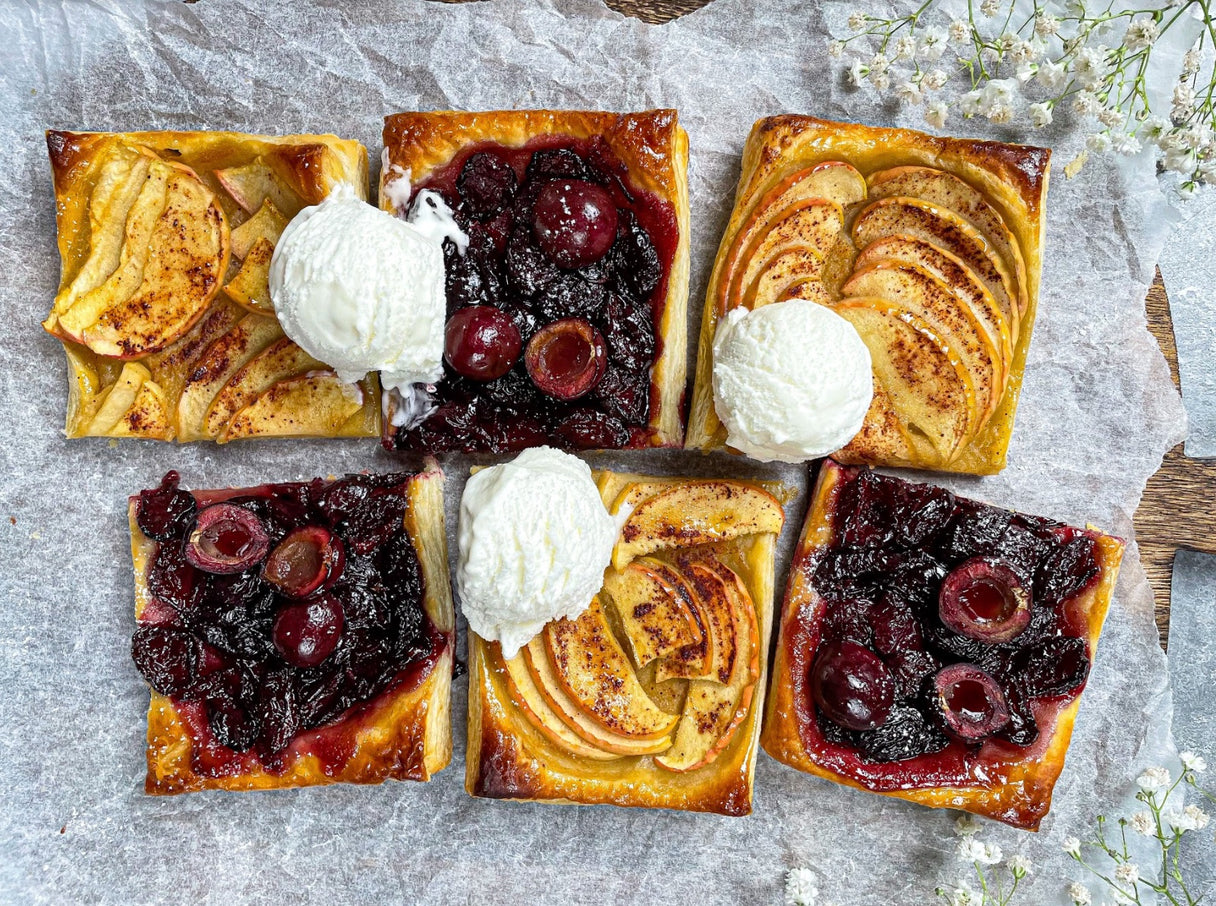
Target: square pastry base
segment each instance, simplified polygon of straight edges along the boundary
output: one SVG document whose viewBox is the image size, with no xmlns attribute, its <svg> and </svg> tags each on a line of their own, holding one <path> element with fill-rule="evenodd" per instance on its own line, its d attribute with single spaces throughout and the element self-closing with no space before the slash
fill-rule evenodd
<svg viewBox="0 0 1216 906">
<path fill-rule="evenodd" d="M 753 605 L 749 621 L 756 631 L 750 644 L 754 680 L 729 716 L 730 731 L 711 746 L 708 763 L 678 771 L 662 767 L 663 748 L 650 743 L 652 754 L 614 755 L 589 742 L 599 730 L 572 734 L 569 724 L 561 721 L 545 688 L 546 670 L 531 674 L 528 665 L 531 655 L 545 650 L 525 648 L 508 664 L 499 645 L 469 633 L 470 679 L 466 789 L 473 796 L 549 802 L 671 808 L 736 816 L 751 813 L 754 769 L 767 674 L 767 654 L 772 622 L 774 532 L 761 532 L 687 549 L 697 553 L 710 552 L 737 575 Z M 596 475 L 606 505 L 610 506 L 639 487 L 641 498 L 688 482 L 606 472 Z M 651 698 L 672 715 L 673 722 L 681 713 L 680 701 L 655 690 Z M 650 691 L 673 682 L 655 683 L 655 664 L 636 671 L 639 679 Z M 755 487 L 781 511 L 772 494 L 780 496 L 785 489 L 772 483 Z M 603 604 L 609 623 L 621 629 L 619 605 Z M 652 552 L 657 562 L 675 564 L 672 550 Z M 623 654 L 632 667 L 635 655 Z M 543 644 L 544 632 L 531 644 Z M 635 647 L 627 639 L 621 650 Z"/>
</svg>

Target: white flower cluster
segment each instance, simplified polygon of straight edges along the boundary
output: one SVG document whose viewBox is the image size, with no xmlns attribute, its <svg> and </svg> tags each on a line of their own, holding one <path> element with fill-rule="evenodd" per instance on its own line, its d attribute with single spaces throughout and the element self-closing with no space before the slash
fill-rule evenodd
<svg viewBox="0 0 1216 906">
<path fill-rule="evenodd" d="M 809 868 L 793 868 L 786 874 L 784 900 L 785 906 L 815 906 L 818 900 L 819 892 L 816 875 Z"/>
<path fill-rule="evenodd" d="M 954 887 L 937 887 L 936 894 L 950 906 L 988 906 L 999 901 L 990 897 L 994 890 L 1000 890 L 1001 886 L 994 873 L 989 877 L 987 870 L 1000 865 L 1005 858 L 1001 847 L 994 843 L 985 843 L 977 838 L 983 828 L 973 815 L 962 813 L 954 821 L 954 833 L 957 838 L 956 853 L 958 858 L 969 865 L 971 870 L 965 871 L 966 876 L 976 872 L 983 881 L 982 889 L 977 892 L 966 878 L 960 879 Z M 1019 854 L 1014 854 L 1004 863 L 1013 881 L 1007 897 L 999 898 L 1001 904 L 1008 903 L 1018 883 L 1032 872 L 1033 865 L 1029 859 Z"/>
</svg>

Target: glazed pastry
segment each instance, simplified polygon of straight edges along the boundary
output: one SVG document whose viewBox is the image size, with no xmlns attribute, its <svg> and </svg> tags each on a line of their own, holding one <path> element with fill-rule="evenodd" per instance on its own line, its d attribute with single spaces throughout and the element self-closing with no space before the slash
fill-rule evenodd
<svg viewBox="0 0 1216 906">
<path fill-rule="evenodd" d="M 135 575 L 137 624 L 131 655 L 152 690 L 147 737 L 147 793 L 169 794 L 209 789 L 244 790 L 429 778 L 450 761 L 450 690 L 454 652 L 454 614 L 449 584 L 443 514 L 443 475 L 433 462 L 417 474 L 364 475 L 236 490 L 187 492 L 178 488 L 178 475 L 171 471 L 159 487 L 132 497 L 129 507 Z"/>
<path fill-rule="evenodd" d="M 774 544 L 783 521 L 780 486 L 725 480 L 661 479 L 603 471 L 597 479 L 604 504 L 616 515 L 631 507 L 620 531 L 602 589 L 580 617 L 552 620 L 514 656 L 504 660 L 502 645 L 470 633 L 470 699 L 466 788 L 472 795 L 492 798 L 659 807 L 735 815 L 749 814 L 771 625 Z"/>
<path fill-rule="evenodd" d="M 68 436 L 128 436 L 170 440 L 228 440 L 257 436 L 375 436 L 379 430 L 379 392 L 374 376 L 349 385 L 283 335 L 269 298 L 268 271 L 275 244 L 288 221 L 304 206 L 316 204 L 338 184 L 347 183 L 366 199 L 368 162 L 362 144 L 329 136 L 265 136 L 205 132 L 47 133 L 54 180 L 62 271 L 60 289 L 43 328 L 62 341 L 69 361 Z"/>
<path fill-rule="evenodd" d="M 821 468 L 787 588 L 762 744 L 769 754 L 790 766 L 843 784 L 936 807 L 958 808 L 1034 831 L 1048 811 L 1114 586 L 1124 546 L 1120 539 L 960 498 L 940 488 L 912 483 L 826 460 Z"/>
<path fill-rule="evenodd" d="M 1004 465 L 1038 299 L 1050 151 L 1041 148 L 936 137 L 913 131 L 879 128 L 787 115 L 757 121 L 746 143 L 735 209 L 720 246 L 707 294 L 687 446 L 709 450 L 726 444 L 727 433 L 716 410 L 713 384 L 715 332 L 727 312 L 805 298 L 826 306 L 852 324 L 870 352 L 874 383 L 872 400 L 861 429 L 835 456 L 840 462 L 913 467 L 982 474 L 997 473 Z"/>
<path fill-rule="evenodd" d="M 448 311 L 444 379 L 429 390 L 420 386 L 412 400 L 390 393 L 383 441 L 388 450 L 514 451 L 545 444 L 562 449 L 678 446 L 683 441 L 688 271 L 687 138 L 672 109 L 628 114 L 552 111 L 400 113 L 385 119 L 380 207 L 404 217 L 437 192 L 467 236 L 468 243 L 445 242 Z"/>
</svg>

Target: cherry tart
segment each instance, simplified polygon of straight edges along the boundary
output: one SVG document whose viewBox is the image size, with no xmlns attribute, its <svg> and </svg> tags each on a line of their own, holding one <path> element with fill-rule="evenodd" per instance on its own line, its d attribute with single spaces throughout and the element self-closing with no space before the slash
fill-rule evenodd
<svg viewBox="0 0 1216 906">
<path fill-rule="evenodd" d="M 783 523 L 782 487 L 727 480 L 662 479 L 604 472 L 596 476 L 604 502 L 616 514 L 628 509 L 602 589 L 581 617 L 552 621 L 515 656 L 506 660 L 500 645 L 469 633 L 470 687 L 466 788 L 473 796 L 566 803 L 599 803 L 749 815 L 771 628 L 774 545 Z"/>
<path fill-rule="evenodd" d="M 303 207 L 319 203 L 338 183 L 349 183 L 365 199 L 368 185 L 366 150 L 360 143 L 331 136 L 301 135 L 274 137 L 218 132 L 47 133 L 54 180 L 62 280 L 44 328 L 63 343 L 69 365 L 68 436 L 126 436 L 183 441 L 212 440 L 220 442 L 258 436 L 377 436 L 380 423 L 379 389 L 374 375 L 350 385 L 286 337 L 278 324 L 269 295 L 268 276 L 273 249 L 288 221 Z"/>
<path fill-rule="evenodd" d="M 380 205 L 402 217 L 439 194 L 468 238 L 467 248 L 445 241 L 447 312 L 443 379 L 406 401 L 394 392 L 388 398 L 382 443 L 390 450 L 506 452 L 544 444 L 564 449 L 678 446 L 683 442 L 689 240 L 686 137 L 672 109 L 627 114 L 543 111 L 398 113 L 385 119 Z"/>
<path fill-rule="evenodd" d="M 443 475 L 433 462 L 417 474 L 360 475 L 235 490 L 187 492 L 179 487 L 177 473 L 169 472 L 158 487 L 131 497 L 129 509 L 135 576 L 137 626 L 132 643 L 132 660 L 151 688 L 147 741 L 147 793 L 170 794 L 210 789 L 244 790 L 429 778 L 450 762 L 450 691 L 454 653 L 454 614 L 448 578 L 443 512 Z"/>
<path fill-rule="evenodd" d="M 774 758 L 798 769 L 843 784 L 936 807 L 961 809 L 1034 831 L 1048 811 L 1125 547 L 1117 538 L 957 497 L 942 488 L 912 483 L 826 460 L 822 465 L 788 582 L 762 745 Z"/>
<path fill-rule="evenodd" d="M 756 121 L 745 146 L 736 203 L 717 255 L 705 305 L 687 446 L 711 450 L 725 444 L 726 430 L 715 411 L 713 393 L 713 341 L 718 322 L 728 311 L 805 298 L 830 308 L 853 325 L 872 356 L 874 396 L 860 432 L 834 456 L 840 461 L 991 475 L 1004 467 L 1039 293 L 1050 152 L 1042 148 L 932 136 L 915 131 L 830 122 L 806 116 L 786 115 Z"/>
</svg>

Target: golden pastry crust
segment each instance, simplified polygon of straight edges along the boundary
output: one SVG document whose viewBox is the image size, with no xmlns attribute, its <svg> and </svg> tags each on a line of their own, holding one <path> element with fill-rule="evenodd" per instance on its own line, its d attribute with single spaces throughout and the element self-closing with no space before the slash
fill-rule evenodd
<svg viewBox="0 0 1216 906">
<path fill-rule="evenodd" d="M 197 750 L 185 717 L 171 699 L 152 690 L 148 716 L 146 793 L 164 795 L 213 789 L 236 791 L 303 787 L 341 782 L 372 784 L 388 779 L 426 781 L 451 761 L 450 694 L 455 645 L 455 618 L 448 573 L 446 532 L 444 525 L 444 477 L 436 462 L 428 460 L 426 467 L 409 481 L 409 505 L 404 524 L 417 552 L 425 587 L 424 609 L 434 628 L 445 637 L 445 646 L 423 677 L 380 694 L 349 720 L 356 726 L 354 751 L 337 772 L 327 773 L 316 755 L 294 751 L 281 774 L 267 772 L 252 757 L 241 766 L 240 773 L 200 774 L 196 760 L 207 755 Z M 145 537 L 136 524 L 134 497 L 129 505 L 137 620 L 151 598 L 145 576 L 157 542 Z M 323 732 L 344 726 L 341 721 L 309 733 Z"/>
<path fill-rule="evenodd" d="M 858 439 L 833 456 L 843 462 L 924 468 L 976 474 L 994 474 L 1004 467 L 1037 305 L 1046 227 L 1044 207 L 1047 194 L 1050 150 L 996 142 L 937 137 L 912 130 L 883 128 L 827 121 L 808 116 L 782 115 L 756 121 L 745 145 L 734 209 L 715 261 L 704 310 L 686 447 L 710 450 L 724 446 L 727 432 L 715 412 L 712 387 L 713 341 L 726 289 L 722 280 L 731 246 L 764 195 L 785 177 L 819 163 L 839 160 L 854 166 L 866 179 L 887 168 L 914 166 L 932 168 L 960 178 L 981 193 L 1009 228 L 1024 264 L 1025 306 L 1011 351 L 1003 397 L 982 428 L 952 461 L 943 464 L 917 454 L 894 450 L 884 437 L 892 429 L 873 411 Z M 824 279 L 830 296 L 839 299 L 839 288 L 859 250 L 847 241 L 833 251 L 848 259 L 831 263 L 834 279 Z M 845 214 L 847 226 L 863 205 L 874 199 L 868 195 Z"/>
<path fill-rule="evenodd" d="M 473 796 L 570 804 L 612 804 L 620 806 L 655 807 L 717 813 L 734 816 L 750 814 L 756 753 L 767 677 L 767 654 L 772 624 L 774 533 L 759 533 L 710 545 L 716 555 L 738 574 L 755 604 L 758 634 L 758 676 L 746 713 L 719 753 L 708 764 L 681 773 L 658 767 L 652 755 L 583 758 L 556 744 L 526 717 L 513 700 L 499 643 L 486 641 L 469 631 L 470 681 L 465 789 Z M 634 481 L 676 486 L 683 480 L 604 472 L 596 475 L 604 502 L 609 504 Z M 766 483 L 762 486 L 779 497 L 786 493 L 781 485 Z"/>
<path fill-rule="evenodd" d="M 680 446 L 684 440 L 684 398 L 687 363 L 687 304 L 689 281 L 688 137 L 678 124 L 676 110 L 663 109 L 634 113 L 537 110 L 478 112 L 435 111 L 398 113 L 385 118 L 383 139 L 386 156 L 380 179 L 380 207 L 394 213 L 393 203 L 384 185 L 404 173 L 412 184 L 418 185 L 470 146 L 486 143 L 518 148 L 546 135 L 578 139 L 601 138 L 627 169 L 630 183 L 672 205 L 680 234 L 668 276 L 667 292 L 656 331 L 661 346 L 651 376 L 650 446 Z"/>
<path fill-rule="evenodd" d="M 351 184 L 360 197 L 367 199 L 367 151 L 360 143 L 330 135 L 261 136 L 237 133 L 184 131 L 107 133 L 48 131 L 47 140 L 55 191 L 59 248 L 62 268 L 59 293 L 43 327 L 63 343 L 69 364 L 68 437 L 128 436 L 167 440 L 234 439 L 239 436 L 376 436 L 379 432 L 379 386 L 373 374 L 360 382 L 361 400 L 334 392 L 328 367 L 300 354 L 282 374 L 263 374 L 261 382 L 251 382 L 241 400 L 247 405 L 271 389 L 271 378 L 289 379 L 318 372 L 326 376 L 308 386 L 279 389 L 279 400 L 292 388 L 288 400 L 263 403 L 253 424 L 247 420 L 229 436 L 227 423 L 202 427 L 202 411 L 220 388 L 216 386 L 207 399 L 182 402 L 183 389 L 232 372 L 281 337 L 263 289 L 252 299 L 245 291 L 260 284 L 273 247 L 273 237 L 261 248 L 229 254 L 232 237 L 256 212 L 244 210 L 233 193 L 268 186 L 283 223 L 302 207 L 318 203 L 339 183 Z M 120 227 L 123 210 L 94 198 L 115 155 L 149 159 L 183 174 L 197 191 L 212 198 L 210 210 L 224 253 L 193 282 L 203 304 L 185 312 L 179 329 L 170 330 L 163 343 L 135 333 L 129 355 L 114 355 L 107 346 L 89 343 L 63 319 L 79 295 L 73 286 L 92 256 L 94 239 Z M 249 167 L 263 174 L 263 180 L 225 185 L 220 170 L 242 176 Z M 123 350 L 125 325 L 112 311 L 105 314 L 116 319 L 117 349 Z M 323 393 L 335 404 L 308 419 L 309 409 L 324 405 Z M 173 293 L 154 297 L 154 305 L 177 303 Z M 144 322 L 158 325 L 156 309 L 144 312 Z M 262 197 L 244 199 L 255 210 Z"/>
<path fill-rule="evenodd" d="M 873 789 L 857 778 L 847 776 L 819 762 L 814 753 L 808 751 L 799 730 L 798 690 L 805 686 L 805 652 L 794 651 L 797 638 L 821 619 L 824 603 L 814 587 L 813 576 L 819 552 L 831 544 L 834 536 L 831 520 L 842 468 L 828 459 L 821 468 L 791 568 L 782 611 L 773 676 L 761 741 L 766 752 L 791 767 L 841 784 L 934 807 L 960 809 L 1028 830 L 1036 830 L 1050 807 L 1053 789 L 1064 763 L 1080 701 L 1080 693 L 1061 701 L 1042 700 L 1035 703 L 1035 714 L 1041 731 L 1038 741 L 1023 750 L 1004 745 L 1005 757 L 984 764 L 987 778 L 969 786 L 887 790 Z M 1069 612 L 1083 618 L 1089 654 L 1092 661 L 1113 593 L 1124 547 L 1122 540 L 1098 533 L 1095 548 L 1100 574 L 1094 586 L 1068 603 Z"/>
</svg>

